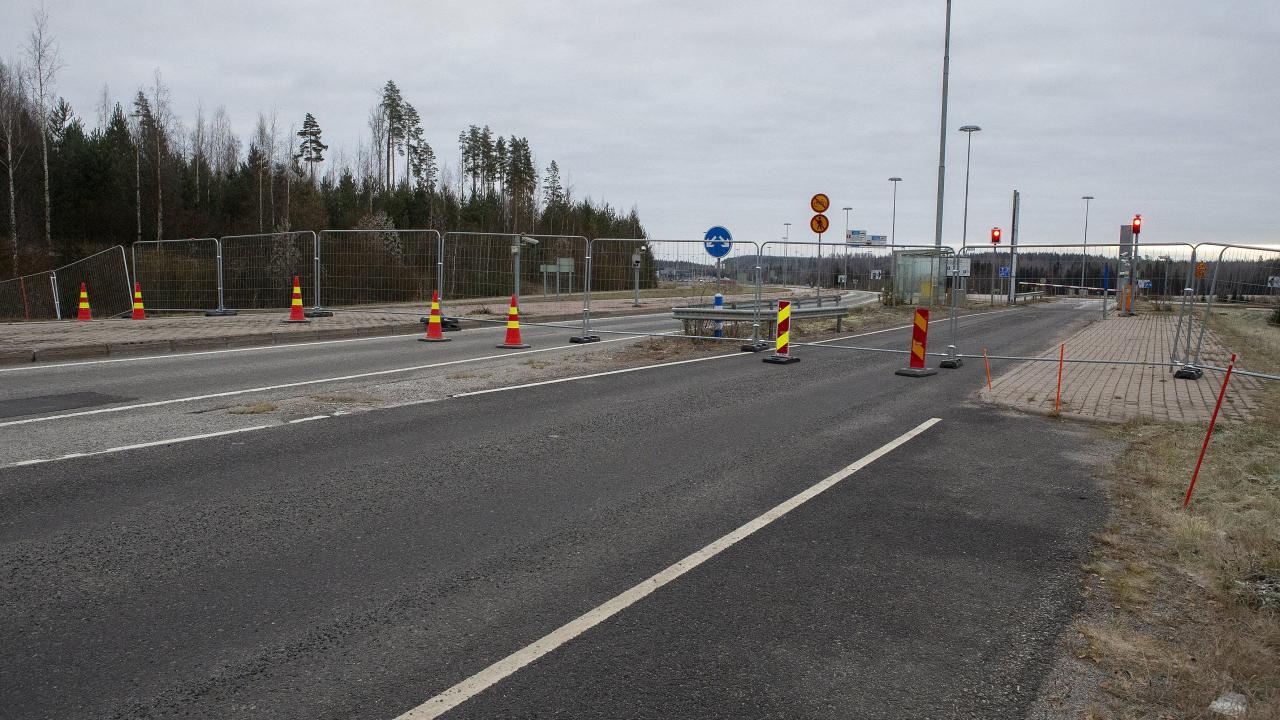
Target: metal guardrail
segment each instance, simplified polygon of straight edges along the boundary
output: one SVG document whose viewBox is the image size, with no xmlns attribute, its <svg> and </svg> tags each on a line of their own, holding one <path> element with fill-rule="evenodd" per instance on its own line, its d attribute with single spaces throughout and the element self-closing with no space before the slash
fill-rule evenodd
<svg viewBox="0 0 1280 720">
<path fill-rule="evenodd" d="M 742 321 L 754 319 L 756 312 L 755 308 L 742 308 L 684 307 L 672 309 L 672 317 L 677 320 L 705 320 Z M 800 319 L 825 318 L 842 318 L 852 310 L 850 306 L 833 304 L 821 306 L 797 307 L 793 303 L 791 313 L 793 318 Z M 766 321 L 772 319 L 765 316 Z"/>
</svg>

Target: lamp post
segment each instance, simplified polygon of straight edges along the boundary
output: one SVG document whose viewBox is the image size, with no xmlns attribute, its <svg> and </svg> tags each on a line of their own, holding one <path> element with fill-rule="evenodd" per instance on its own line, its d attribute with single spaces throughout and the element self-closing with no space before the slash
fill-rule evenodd
<svg viewBox="0 0 1280 720">
<path fill-rule="evenodd" d="M 853 208 L 841 208 L 845 213 L 845 290 L 849 290 L 849 212 Z"/>
<path fill-rule="evenodd" d="M 1088 228 L 1089 206 L 1090 201 L 1095 198 L 1092 196 L 1087 195 L 1082 197 L 1086 204 L 1085 214 L 1082 259 L 1081 282 L 1081 287 L 1085 286 L 1085 280 L 1087 261 L 1087 236 Z M 1104 292 L 1104 301 L 1105 299 L 1105 290 Z"/>
<path fill-rule="evenodd" d="M 782 266 L 782 284 L 786 287 L 787 274 L 787 263 L 789 248 L 789 229 L 792 223 L 788 222 L 784 223 L 784 258 Z"/>
<path fill-rule="evenodd" d="M 896 242 L 896 195 L 898 183 L 902 181 L 902 178 L 894 176 L 888 179 L 893 185 L 893 198 L 891 226 L 891 233 L 890 246 L 894 245 Z"/>
<path fill-rule="evenodd" d="M 981 130 L 980 126 L 972 125 L 967 125 L 959 128 L 960 131 L 966 133 L 967 137 L 965 186 L 964 203 L 962 234 L 962 246 L 967 244 L 967 223 L 970 177 L 971 142 L 973 133 Z"/>
</svg>

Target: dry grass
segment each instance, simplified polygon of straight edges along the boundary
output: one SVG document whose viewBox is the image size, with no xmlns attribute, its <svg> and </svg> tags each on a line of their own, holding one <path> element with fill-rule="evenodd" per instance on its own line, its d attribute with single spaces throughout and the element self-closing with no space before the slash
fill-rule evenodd
<svg viewBox="0 0 1280 720">
<path fill-rule="evenodd" d="M 228 409 L 228 413 L 240 415 L 255 415 L 268 413 L 278 410 L 279 406 L 273 403 L 265 401 L 260 401 L 251 404 L 236 406 Z"/>
<path fill-rule="evenodd" d="M 1236 691 L 1249 697 L 1249 718 L 1280 718 L 1280 383 L 1264 385 L 1260 410 L 1250 422 L 1219 424 L 1202 468 L 1189 511 L 1182 511 L 1182 500 L 1204 436 L 1205 426 L 1135 421 L 1114 431 L 1130 444 L 1115 465 L 1110 489 L 1117 512 L 1106 532 L 1098 534 L 1095 558 L 1086 568 L 1091 609 L 1079 624 L 1078 654 L 1094 659 L 1109 674 L 1090 717 L 1177 718 L 1213 717 L 1206 708 L 1221 692 Z M 1216 318 L 1216 330 L 1233 346 L 1248 354 L 1255 369 L 1280 365 L 1280 331 L 1246 311 Z"/>
<path fill-rule="evenodd" d="M 316 401 L 325 403 L 348 404 L 369 404 L 377 402 L 377 398 L 371 395 L 363 393 L 337 393 L 333 394 L 323 394 L 313 395 L 312 399 Z"/>
</svg>

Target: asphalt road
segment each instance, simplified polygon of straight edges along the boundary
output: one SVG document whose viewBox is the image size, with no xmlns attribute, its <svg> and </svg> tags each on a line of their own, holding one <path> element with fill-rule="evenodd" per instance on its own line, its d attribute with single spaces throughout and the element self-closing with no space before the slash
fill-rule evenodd
<svg viewBox="0 0 1280 720">
<path fill-rule="evenodd" d="M 731 531 L 932 417 L 942 422 L 753 535 L 457 707 L 448 717 L 1016 717 L 1027 709 L 1075 603 L 1075 574 L 1106 507 L 1090 476 L 1111 450 L 1081 426 L 1007 414 L 971 403 L 982 369 L 971 365 L 924 380 L 894 376 L 902 356 L 800 348 L 803 362 L 779 368 L 749 354 L 384 410 L 196 442 L 0 471 L 0 717 L 391 718 L 407 711 Z M 1047 305 L 970 321 L 974 338 L 995 353 L 1037 353 L 1053 341 L 1044 330 L 1071 321 L 1079 310 Z M 863 340 L 898 346 L 899 337 Z"/>
</svg>

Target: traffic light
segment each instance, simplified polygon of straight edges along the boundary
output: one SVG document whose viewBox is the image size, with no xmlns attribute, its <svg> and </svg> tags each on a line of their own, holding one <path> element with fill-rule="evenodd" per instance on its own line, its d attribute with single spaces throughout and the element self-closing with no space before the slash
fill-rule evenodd
<svg viewBox="0 0 1280 720">
<path fill-rule="evenodd" d="M 1139 235 L 1141 231 L 1142 219 L 1141 215 L 1135 215 L 1132 221 L 1132 232 L 1134 236 Z"/>
<path fill-rule="evenodd" d="M 991 231 L 991 243 L 994 245 L 998 245 L 1001 241 L 1002 232 L 1000 228 L 994 226 Z"/>
</svg>

